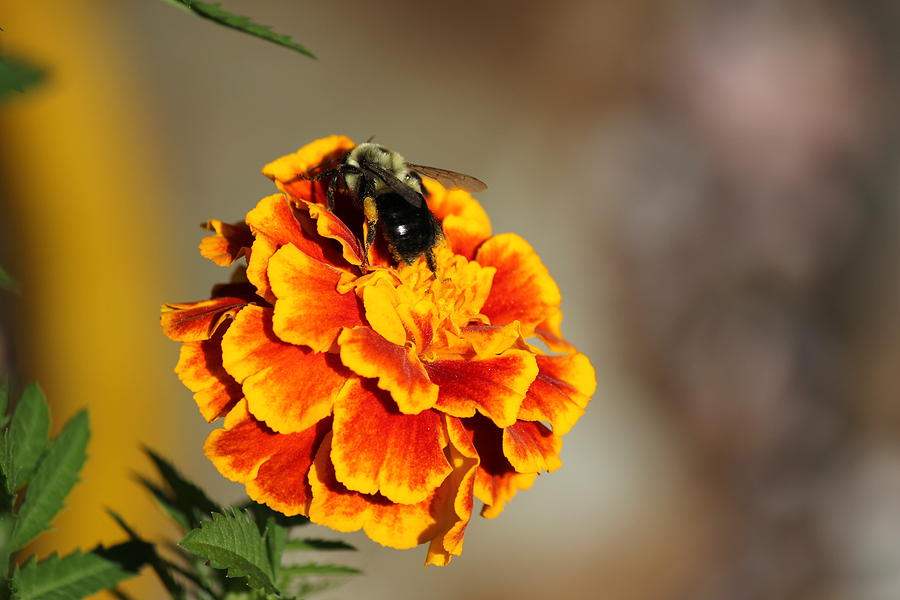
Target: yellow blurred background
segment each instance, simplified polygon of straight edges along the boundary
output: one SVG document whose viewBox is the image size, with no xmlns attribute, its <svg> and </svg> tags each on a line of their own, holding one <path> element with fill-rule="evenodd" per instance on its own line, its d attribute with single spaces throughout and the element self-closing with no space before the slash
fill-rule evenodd
<svg viewBox="0 0 900 600">
<path fill-rule="evenodd" d="M 222 502 L 239 501 L 244 491 L 218 477 L 199 449 L 209 429 L 172 372 L 178 348 L 158 331 L 158 307 L 162 302 L 200 300 L 228 273 L 198 256 L 199 224 L 211 217 L 235 222 L 273 187 L 259 172 L 264 163 L 333 132 L 383 143 L 417 162 L 470 173 L 490 184 L 481 197 L 497 231 L 518 231 L 535 246 L 563 291 L 566 337 L 591 357 L 601 386 L 582 421 L 565 439 L 562 470 L 544 476 L 494 520 L 474 519 L 467 532 L 465 553 L 445 569 L 420 567 L 425 552 L 385 550 L 358 534 L 343 537 L 361 549 L 345 559 L 367 573 L 321 598 L 428 599 L 894 599 L 900 597 L 900 333 L 897 193 L 900 6 L 895 2 L 673 0 L 425 3 L 400 0 L 331 3 L 224 0 L 224 7 L 291 35 L 319 55 L 318 62 L 209 23 L 153 0 L 0 2 L 0 54 L 27 58 L 48 70 L 46 82 L 0 108 L 0 261 L 21 283 L 21 298 L 3 297 L 3 361 L 47 390 L 57 427 L 81 406 L 90 408 L 93 436 L 82 480 L 40 552 L 122 539 L 103 509 L 111 506 L 153 539 L 172 534 L 132 476 L 147 469 L 139 445 L 153 445 Z M 157 597 L 152 582 L 129 587 L 139 598 Z"/>
</svg>

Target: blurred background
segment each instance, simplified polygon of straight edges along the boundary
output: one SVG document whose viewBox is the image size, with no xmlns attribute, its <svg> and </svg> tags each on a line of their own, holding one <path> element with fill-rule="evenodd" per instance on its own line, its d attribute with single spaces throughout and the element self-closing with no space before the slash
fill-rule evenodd
<svg viewBox="0 0 900 600">
<path fill-rule="evenodd" d="M 415 161 L 473 174 L 491 186 L 481 197 L 497 232 L 516 231 L 533 243 L 562 289 L 566 336 L 592 358 L 601 385 L 586 415 L 564 440 L 564 469 L 542 477 L 495 520 L 472 519 L 464 553 L 449 568 L 421 568 L 425 550 L 387 551 L 358 534 L 341 536 L 362 549 L 346 559 L 367 573 L 322 598 L 412 599 L 603 598 L 628 600 L 893 599 L 900 597 L 900 250 L 898 245 L 900 5 L 894 1 L 675 0 L 427 3 L 398 0 L 334 2 L 225 0 L 225 8 L 292 36 L 318 54 L 318 62 L 204 21 L 155 0 L 0 2 L 0 53 L 27 58 L 49 71 L 45 83 L 0 108 L 0 262 L 20 281 L 21 297 L 2 296 L 3 362 L 43 384 L 52 402 L 57 427 L 80 406 L 89 406 L 94 432 L 83 477 L 44 552 L 122 539 L 103 507 L 118 509 L 150 538 L 173 534 L 157 524 L 159 513 L 132 478 L 148 469 L 139 444 L 155 446 L 223 502 L 239 501 L 244 490 L 221 479 L 199 449 L 210 429 L 172 372 L 179 349 L 158 330 L 158 306 L 165 301 L 198 301 L 229 274 L 198 256 L 199 224 L 211 217 L 234 222 L 274 189 L 259 168 L 315 138 L 341 132 L 361 142 L 371 136 Z M 141 597 L 156 597 L 152 582 L 130 586 Z"/>
</svg>

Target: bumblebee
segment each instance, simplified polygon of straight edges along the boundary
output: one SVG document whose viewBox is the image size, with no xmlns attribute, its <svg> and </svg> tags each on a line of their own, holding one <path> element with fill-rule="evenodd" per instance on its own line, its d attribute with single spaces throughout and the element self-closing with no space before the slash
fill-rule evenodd
<svg viewBox="0 0 900 600">
<path fill-rule="evenodd" d="M 451 171 L 409 163 L 398 153 L 378 144 L 367 142 L 359 145 L 345 155 L 337 167 L 311 176 L 312 180 L 329 179 L 327 190 L 327 208 L 333 211 L 336 190 L 341 183 L 362 208 L 367 224 L 364 245 L 363 268 L 368 265 L 369 248 L 375 241 L 377 232 L 381 233 L 394 260 L 398 263 L 412 264 L 420 256 L 424 255 L 429 269 L 436 275 L 434 248 L 443 238 L 441 224 L 428 207 L 425 198 L 427 192 L 422 184 L 421 176 L 432 177 L 448 187 L 475 192 L 484 190 L 487 186 L 476 178 Z"/>
</svg>

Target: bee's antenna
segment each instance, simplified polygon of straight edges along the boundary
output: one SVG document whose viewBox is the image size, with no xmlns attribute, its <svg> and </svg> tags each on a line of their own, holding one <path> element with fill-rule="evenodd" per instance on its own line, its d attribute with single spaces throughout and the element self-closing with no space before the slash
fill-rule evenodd
<svg viewBox="0 0 900 600">
<path fill-rule="evenodd" d="M 365 143 L 370 143 L 374 140 L 376 136 L 374 134 L 367 139 Z"/>
</svg>

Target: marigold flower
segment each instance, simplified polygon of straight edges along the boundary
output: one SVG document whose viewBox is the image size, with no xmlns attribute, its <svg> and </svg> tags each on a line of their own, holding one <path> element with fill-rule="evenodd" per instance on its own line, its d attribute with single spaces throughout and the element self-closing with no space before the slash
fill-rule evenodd
<svg viewBox="0 0 900 600">
<path fill-rule="evenodd" d="M 364 530 L 371 539 L 389 547 L 406 548 L 430 542 L 426 564 L 444 565 L 460 552 L 475 498 L 483 502 L 482 517 L 496 517 L 517 491 L 530 487 L 539 472 L 560 468 L 561 438 L 581 416 L 597 384 L 589 360 L 561 337 L 560 292 L 531 246 L 516 234 L 492 235 L 487 215 L 470 194 L 426 180 L 429 207 L 442 224 L 446 241 L 436 248 L 437 278 L 421 258 L 412 265 L 394 266 L 386 249 L 375 243 L 368 269 L 362 269 L 362 216 L 353 202 L 339 198 L 335 213 L 325 210 L 325 184 L 302 178 L 312 168 L 341 158 L 355 145 L 348 137 L 334 136 L 311 143 L 263 168 L 282 193 L 263 198 L 241 224 L 207 223 L 213 233 L 200 244 L 201 254 L 221 266 L 247 259 L 230 282 L 216 287 L 208 301 L 163 306 L 162 325 L 167 336 L 183 343 L 176 372 L 193 394 L 203 417 L 210 421 L 224 417 L 223 427 L 212 432 L 205 444 L 205 453 L 225 477 L 244 484 L 250 497 L 288 515 L 304 514 L 314 522 L 341 531 Z M 542 351 L 538 339 L 555 354 Z"/>
</svg>

